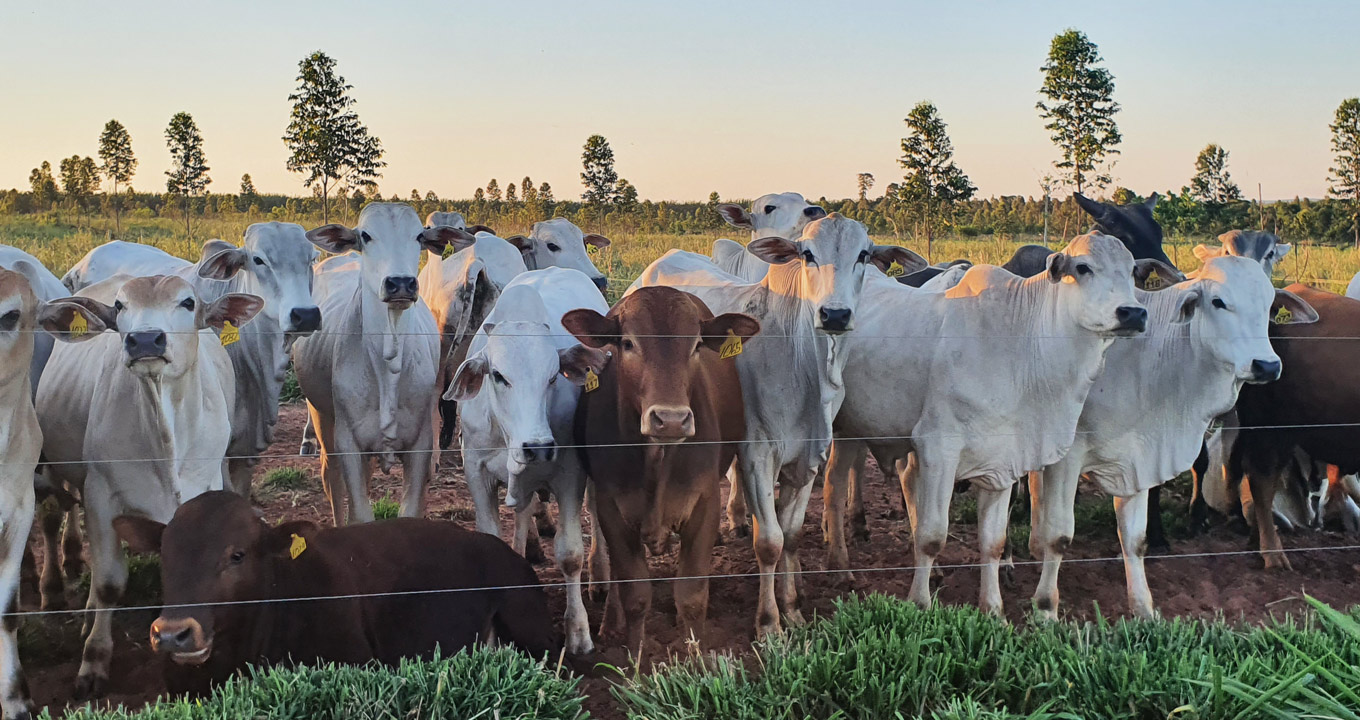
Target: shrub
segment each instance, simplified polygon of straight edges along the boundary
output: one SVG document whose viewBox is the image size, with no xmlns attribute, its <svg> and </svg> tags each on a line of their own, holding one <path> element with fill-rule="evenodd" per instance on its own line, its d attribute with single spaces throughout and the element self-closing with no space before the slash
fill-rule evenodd
<svg viewBox="0 0 1360 720">
<path fill-rule="evenodd" d="M 391 519 L 398 517 L 400 509 L 400 504 L 389 495 L 385 495 L 373 503 L 373 512 L 375 520 Z"/>
<path fill-rule="evenodd" d="M 298 490 L 305 489 L 309 484 L 309 476 L 303 469 L 291 467 L 280 467 L 272 469 L 266 473 L 261 482 L 264 487 L 276 490 Z"/>
</svg>

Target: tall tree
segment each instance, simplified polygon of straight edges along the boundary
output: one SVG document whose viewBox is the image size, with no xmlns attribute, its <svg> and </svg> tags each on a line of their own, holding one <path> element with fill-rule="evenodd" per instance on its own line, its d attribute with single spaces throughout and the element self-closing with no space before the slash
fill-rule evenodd
<svg viewBox="0 0 1360 720">
<path fill-rule="evenodd" d="M 1332 132 L 1332 147 L 1336 163 L 1330 170 L 1330 194 L 1351 203 L 1353 229 L 1356 249 L 1360 249 L 1360 98 L 1351 98 L 1343 101 L 1336 111 L 1334 123 L 1329 126 Z"/>
<path fill-rule="evenodd" d="M 87 156 L 83 158 L 77 155 L 61 160 L 59 164 L 59 170 L 63 191 L 76 207 L 77 211 L 82 210 L 89 200 L 98 189 L 99 179 L 98 167 L 93 159 Z"/>
<path fill-rule="evenodd" d="M 506 189 L 506 202 L 513 205 L 518 203 L 518 197 L 517 188 L 514 183 L 510 183 Z"/>
<path fill-rule="evenodd" d="M 60 190 L 52 173 L 51 164 L 47 161 L 43 161 L 39 167 L 32 169 L 29 178 L 35 209 L 44 210 L 49 209 L 57 199 Z"/>
<path fill-rule="evenodd" d="M 138 163 L 132 149 L 130 136 L 125 127 L 114 118 L 106 123 L 99 139 L 99 155 L 102 162 L 101 170 L 112 184 L 111 204 L 115 218 L 115 234 L 121 234 L 120 216 L 121 212 L 121 197 L 118 192 L 119 184 L 128 184 L 134 175 Z"/>
<path fill-rule="evenodd" d="M 867 201 L 867 193 L 873 186 L 875 182 L 874 176 L 870 173 L 857 173 L 857 184 L 858 198 L 859 202 L 863 203 Z"/>
<path fill-rule="evenodd" d="M 1111 182 L 1109 168 L 1104 165 L 1105 157 L 1120 153 L 1116 147 L 1122 139 L 1114 119 L 1120 107 L 1113 99 L 1114 79 L 1110 71 L 1097 65 L 1103 61 L 1096 46 L 1081 31 L 1070 29 L 1053 38 L 1046 63 L 1042 67 L 1045 77 L 1040 92 L 1049 100 L 1037 102 L 1036 106 L 1063 158 L 1053 165 L 1064 172 L 1065 178 L 1080 193 L 1090 184 L 1101 189 Z"/>
<path fill-rule="evenodd" d="M 1200 152 L 1195 162 L 1195 174 L 1192 178 L 1190 187 L 1192 196 L 1201 202 L 1213 205 L 1224 205 L 1243 198 L 1239 188 L 1232 180 L 1227 168 L 1228 152 L 1218 145 L 1210 143 Z"/>
<path fill-rule="evenodd" d="M 258 193 L 254 185 L 250 174 L 247 173 L 242 175 L 241 179 L 237 206 L 239 211 L 245 212 L 258 201 Z"/>
<path fill-rule="evenodd" d="M 636 187 L 626 180 L 621 178 L 617 181 L 614 203 L 618 210 L 625 212 L 630 212 L 637 209 L 638 205 L 638 193 Z"/>
<path fill-rule="evenodd" d="M 484 202 L 485 198 L 484 190 L 479 186 L 475 191 L 473 197 L 474 204 L 475 203 L 481 204 L 480 203 Z"/>
<path fill-rule="evenodd" d="M 165 132 L 167 145 L 171 155 L 172 167 L 167 172 L 167 192 L 182 196 L 185 215 L 186 238 L 191 236 L 191 198 L 203 192 L 211 182 L 202 146 L 202 136 L 192 116 L 186 112 L 179 112 L 173 116 Z"/>
<path fill-rule="evenodd" d="M 614 166 L 614 154 L 608 142 L 603 136 L 597 134 L 589 137 L 585 145 L 582 157 L 583 167 L 581 177 L 585 190 L 582 194 L 582 200 L 588 207 L 601 208 L 615 202 L 618 176 Z"/>
<path fill-rule="evenodd" d="M 926 229 L 929 255 L 933 249 L 933 241 L 936 225 L 951 219 L 958 202 L 970 199 L 977 189 L 953 160 L 953 147 L 947 133 L 947 127 L 932 102 L 924 101 L 916 105 L 905 120 L 911 134 L 901 141 L 902 156 L 898 162 L 905 170 L 903 182 L 899 188 L 897 198 L 906 205 L 915 209 L 923 220 Z"/>
<path fill-rule="evenodd" d="M 550 209 L 555 204 L 555 200 L 551 186 L 546 180 L 539 186 L 538 193 L 539 201 Z"/>
<path fill-rule="evenodd" d="M 537 204 L 538 200 L 538 193 L 530 177 L 526 175 L 522 180 L 520 184 L 522 199 L 525 204 L 532 206 Z"/>
<path fill-rule="evenodd" d="M 290 122 L 282 139 L 290 152 L 286 167 L 289 171 L 305 173 L 304 185 L 309 188 L 319 184 L 324 223 L 328 223 L 328 199 L 331 186 L 338 183 L 357 188 L 369 188 L 386 163 L 381 160 L 383 152 L 379 138 L 370 135 L 354 110 L 355 100 L 348 95 L 353 86 L 335 72 L 335 61 L 320 50 L 299 62 L 298 90 L 287 97 L 293 104 Z"/>
<path fill-rule="evenodd" d="M 486 198 L 493 203 L 499 203 L 502 199 L 502 192 L 497 181 L 494 177 L 488 183 L 486 187 Z"/>
</svg>

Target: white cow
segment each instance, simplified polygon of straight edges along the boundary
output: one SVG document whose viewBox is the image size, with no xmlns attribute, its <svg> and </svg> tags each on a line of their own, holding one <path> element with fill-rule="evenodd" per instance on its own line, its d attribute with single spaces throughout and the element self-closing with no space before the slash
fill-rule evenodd
<svg viewBox="0 0 1360 720">
<path fill-rule="evenodd" d="M 171 275 L 177 274 L 191 263 L 150 245 L 114 240 L 94 248 L 68 270 L 61 280 L 70 293 L 76 293 L 85 288 L 119 274 L 134 276 Z"/>
<path fill-rule="evenodd" d="M 36 258 L 28 253 L 13 247 L 0 245 L 0 269 L 10 270 L 25 276 L 33 293 L 40 302 L 50 302 L 70 294 L 58 278 L 52 273 Z M 35 338 L 30 376 L 35 393 L 43 368 L 52 351 L 54 340 L 50 335 L 39 333 Z"/>
<path fill-rule="evenodd" d="M 582 346 L 561 324 L 561 316 L 574 309 L 588 308 L 605 314 L 609 307 L 587 276 L 575 270 L 554 268 L 527 272 L 509 283 L 472 341 L 466 360 L 459 366 L 444 398 L 459 401 L 465 474 L 476 508 L 478 531 L 499 536 L 498 487 L 506 486 L 506 504 L 516 510 L 513 548 L 524 554 L 537 491 L 548 488 L 558 500 L 559 528 L 556 538 L 556 561 L 567 581 L 566 644 L 568 653 L 583 654 L 593 649 L 580 583 L 584 551 L 580 520 L 586 478 L 573 442 L 573 424 L 580 390 L 588 371 L 598 373 L 603 369 L 605 353 Z"/>
<path fill-rule="evenodd" d="M 797 546 L 814 477 L 823 463 L 844 389 L 845 338 L 853 336 L 869 263 L 885 268 L 894 262 L 916 270 L 926 266 L 924 259 L 904 248 L 874 245 L 862 224 L 835 213 L 808 224 L 799 240 L 768 237 L 752 241 L 746 249 L 773 266 L 759 284 L 749 284 L 717 267 L 709 258 L 674 249 L 648 267 L 633 286 L 669 285 L 698 296 L 714 313 L 741 312 L 758 319 L 763 331 L 736 356 L 744 394 L 747 435 L 736 462 L 747 503 L 756 517 L 755 550 L 761 574 L 757 629 L 760 635 L 779 630 L 779 609 L 775 588 L 776 564 L 781 571 L 779 600 L 789 621 L 800 622 L 796 582 L 799 566 Z M 782 484 L 776 501 L 775 479 Z"/>
<path fill-rule="evenodd" d="M 1073 511 L 1079 478 L 1084 475 L 1115 500 L 1131 612 L 1140 617 L 1152 617 L 1155 612 L 1142 561 L 1146 545 L 1148 490 L 1189 469 L 1199 454 L 1205 432 L 1215 418 L 1233 408 L 1242 384 L 1270 382 L 1278 378 L 1282 366 L 1268 339 L 1272 302 L 1291 309 L 1294 322 L 1314 322 L 1318 316 L 1306 302 L 1286 290 L 1275 290 L 1254 259 L 1238 256 L 1211 257 L 1190 279 L 1158 292 L 1137 291 L 1137 300 L 1148 308 L 1148 332 L 1138 341 L 1118 342 L 1106 353 L 1104 369 L 1086 397 L 1072 447 L 1061 460 L 1031 475 L 1032 527 L 1029 546 L 1034 557 L 1043 559 L 1043 572 L 1034 597 L 1038 611 L 1056 618 L 1059 566 L 1074 529 Z"/>
<path fill-rule="evenodd" d="M 1094 233 L 1076 238 L 1063 252 L 1049 257 L 1043 274 L 1024 280 L 994 265 L 969 268 L 958 285 L 944 293 L 924 291 L 897 283 L 873 282 L 860 303 L 861 329 L 846 342 L 845 399 L 836 423 L 837 446 L 827 471 L 828 491 L 838 497 L 832 506 L 843 511 L 846 480 L 858 453 L 852 443 L 866 441 L 882 468 L 896 468 L 907 500 L 916 556 L 911 599 L 923 606 L 930 604 L 929 572 L 947 537 L 950 499 L 957 481 L 968 480 L 979 489 L 979 539 L 983 564 L 980 606 L 996 613 L 1002 608 L 998 570 L 1005 540 L 1010 491 L 1016 479 L 1059 460 L 1072 444 L 1083 403 L 1115 336 L 1142 332 L 1147 310 L 1133 297 L 1133 257 L 1118 239 Z M 842 519 L 828 523 L 830 531 L 841 532 Z"/>
<path fill-rule="evenodd" d="M 258 296 L 232 293 L 209 302 L 199 299 L 190 284 L 178 276 L 129 277 L 119 275 L 83 289 L 78 297 L 62 301 L 81 304 L 95 316 L 83 334 L 76 330 L 62 336 L 44 372 L 36 402 L 47 464 L 43 470 L 53 484 L 79 491 L 85 509 L 92 575 L 88 608 L 95 610 L 77 679 L 77 696 L 98 696 L 107 682 L 112 645 L 110 610 L 121 597 L 127 578 L 126 561 L 112 524 L 117 515 L 131 514 L 167 523 L 180 504 L 204 492 L 223 488 L 226 470 L 225 454 L 231 435 L 230 413 L 235 393 L 230 361 L 215 332 L 229 322 L 238 328 L 251 320 L 264 304 Z M 48 330 L 70 329 L 48 324 Z"/>
<path fill-rule="evenodd" d="M 319 441 L 323 480 L 336 524 L 372 521 L 373 513 L 367 490 L 375 457 L 385 473 L 400 460 L 406 487 L 400 513 L 407 518 L 423 515 L 426 484 L 433 472 L 434 428 L 439 337 L 433 316 L 418 294 L 417 270 L 422 249 L 441 253 L 448 243 L 460 249 L 474 242 L 466 230 L 447 227 L 424 228 L 411 206 L 398 203 L 371 203 L 364 208 L 354 229 L 336 223 L 308 231 L 307 237 L 321 249 L 334 253 L 357 252 L 357 257 L 336 258 L 320 267 L 315 290 L 326 327 L 293 345 L 293 360 Z"/>
<path fill-rule="evenodd" d="M 604 236 L 594 233 L 586 233 L 565 218 L 554 218 L 534 223 L 528 236 L 516 235 L 505 239 L 521 251 L 524 263 L 529 270 L 558 267 L 578 270 L 588 276 L 602 293 L 606 288 L 609 280 L 595 267 L 584 246 L 588 244 L 600 249 L 608 247 L 611 241 Z"/>
<path fill-rule="evenodd" d="M 752 202 L 750 212 L 738 205 L 725 203 L 717 206 L 717 211 L 730 226 L 751 230 L 751 240 L 767 237 L 795 238 L 800 236 L 807 223 L 826 216 L 825 210 L 819 206 L 809 204 L 800 193 L 787 192 L 761 196 Z M 715 241 L 712 255 L 715 263 L 724 270 L 750 282 L 759 282 L 768 270 L 768 264 L 751 254 L 740 244 L 724 238 Z"/>
</svg>

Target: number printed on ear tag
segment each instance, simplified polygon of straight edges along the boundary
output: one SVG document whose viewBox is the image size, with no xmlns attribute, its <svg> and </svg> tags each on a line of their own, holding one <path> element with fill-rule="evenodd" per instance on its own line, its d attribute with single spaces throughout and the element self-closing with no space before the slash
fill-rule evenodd
<svg viewBox="0 0 1360 720">
<path fill-rule="evenodd" d="M 728 337 L 723 343 L 720 348 L 720 358 L 725 359 L 734 357 L 743 353 L 743 346 L 741 338 L 735 334 L 732 330 L 728 330 Z"/>
<path fill-rule="evenodd" d="M 1163 284 L 1162 280 L 1155 270 L 1151 270 L 1144 281 L 1144 290 L 1157 290 L 1161 288 Z"/>
<path fill-rule="evenodd" d="M 307 544 L 304 538 L 297 534 L 292 534 L 291 537 L 292 538 L 289 551 L 291 559 L 297 559 L 307 548 Z"/>
<path fill-rule="evenodd" d="M 889 266 L 885 273 L 889 277 L 897 277 L 905 274 L 905 269 L 899 262 L 893 261 Z"/>
<path fill-rule="evenodd" d="M 584 388 L 585 392 L 592 392 L 599 388 L 599 377 L 592 369 L 588 369 L 585 376 Z"/>
<path fill-rule="evenodd" d="M 1272 318 L 1272 322 L 1276 324 L 1287 324 L 1291 322 L 1292 318 L 1292 312 L 1287 308 L 1282 306 L 1278 310 L 1274 317 Z"/>
<path fill-rule="evenodd" d="M 75 313 L 68 327 L 68 331 L 71 338 L 78 338 L 87 334 L 88 330 L 88 323 L 84 316 L 79 313 Z"/>
<path fill-rule="evenodd" d="M 239 329 L 232 325 L 231 321 L 224 321 L 223 328 L 220 336 L 221 344 L 224 347 L 237 342 L 240 338 Z"/>
</svg>

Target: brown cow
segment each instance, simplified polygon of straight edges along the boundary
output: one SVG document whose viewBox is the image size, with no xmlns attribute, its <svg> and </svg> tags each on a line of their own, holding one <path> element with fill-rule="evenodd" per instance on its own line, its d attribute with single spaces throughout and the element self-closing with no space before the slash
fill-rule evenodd
<svg viewBox="0 0 1360 720">
<path fill-rule="evenodd" d="M 468 531 L 448 522 L 405 518 L 323 530 L 304 520 L 271 527 L 256 515 L 248 500 L 231 492 L 204 493 L 179 508 L 168 526 L 136 516 L 121 516 L 114 522 L 119 534 L 135 552 L 161 552 L 165 609 L 150 627 L 151 647 L 175 661 L 166 665 L 167 688 L 173 693 L 203 693 L 249 663 L 333 661 L 347 663 L 380 662 L 392 665 L 405 656 L 430 657 L 438 647 L 447 653 L 493 636 L 539 656 L 555 646 L 545 595 L 530 564 L 496 537 Z M 411 593 L 381 597 L 300 601 L 296 598 L 371 595 L 377 593 Z M 482 588 L 510 588 L 455 592 L 440 590 Z"/>
<path fill-rule="evenodd" d="M 613 578 L 624 582 L 611 587 L 605 621 L 614 630 L 626 629 L 627 646 L 640 661 L 652 592 L 646 550 L 655 555 L 663 552 L 673 528 L 680 532 L 679 574 L 674 593 L 680 626 L 702 642 L 708 598 L 708 579 L 720 518 L 720 482 L 746 432 L 741 387 L 734 361 L 719 356 L 725 342 L 731 348 L 760 332 L 758 320 L 736 312 L 715 317 L 700 299 L 669 287 L 646 287 L 629 294 L 604 316 L 587 308 L 565 313 L 562 324 L 588 347 L 608 348 L 614 353 L 598 379 L 598 388 L 583 393 L 577 409 L 575 432 L 587 471 L 593 480 L 594 510 L 603 532 Z"/>
</svg>

